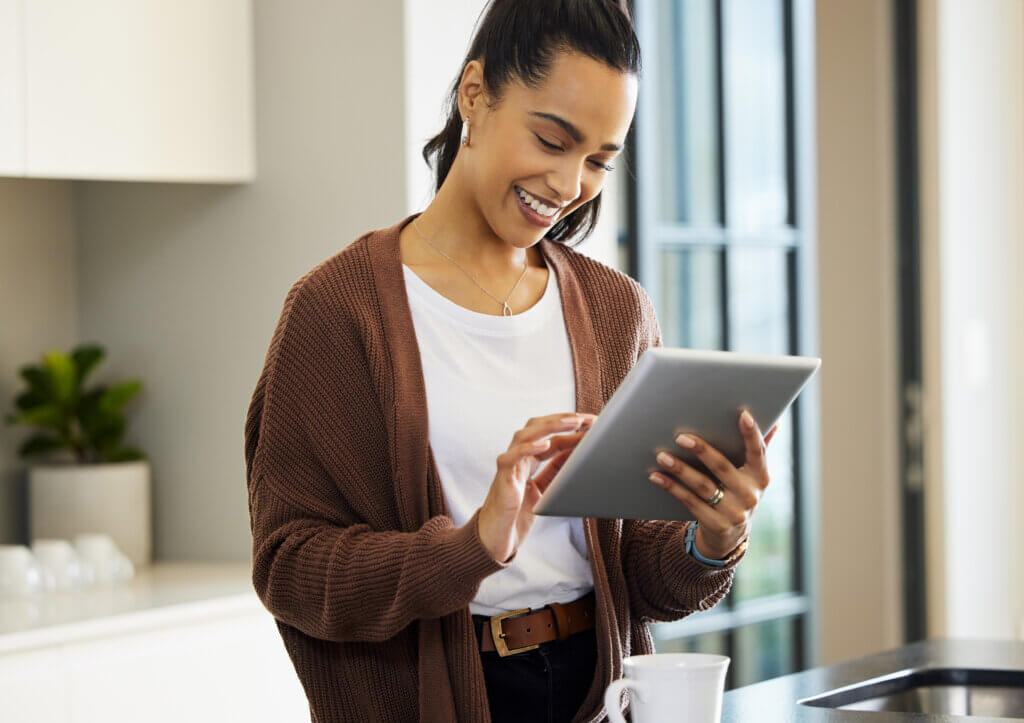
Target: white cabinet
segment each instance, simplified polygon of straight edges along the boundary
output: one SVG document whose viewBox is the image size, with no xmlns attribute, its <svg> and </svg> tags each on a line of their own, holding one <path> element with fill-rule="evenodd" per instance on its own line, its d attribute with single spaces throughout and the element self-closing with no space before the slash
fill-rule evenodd
<svg viewBox="0 0 1024 723">
<path fill-rule="evenodd" d="M 308 703 L 272 616 L 264 609 L 251 587 L 248 566 L 161 563 L 142 573 L 131 585 L 114 590 L 64 595 L 41 607 L 0 600 L 0 720 L 34 723 L 162 723 L 240 721 L 263 723 L 309 720 Z"/>
<path fill-rule="evenodd" d="M 62 658 L 60 649 L 44 649 L 36 651 L 27 651 L 16 656 L 0 657 L 0 721 L 31 721 L 35 723 L 49 723 L 72 720 L 66 677 L 62 668 Z"/>
<path fill-rule="evenodd" d="M 165 628 L 114 635 L 0 656 L 0 720 L 40 723 L 160 723 L 235 721 L 275 723 L 308 719 L 308 704 L 270 614 L 253 609 L 250 613 L 204 622 L 179 623 Z"/>
<path fill-rule="evenodd" d="M 22 17 L 25 0 L 0 0 L 0 176 L 23 176 L 25 171 L 24 84 Z"/>
<path fill-rule="evenodd" d="M 174 627 L 65 646 L 62 651 L 64 676 L 71 717 L 59 719 L 73 723 L 180 723 L 184 721 L 241 721 L 274 723 L 308 719 L 308 705 L 269 613 L 256 614 Z"/>
<path fill-rule="evenodd" d="M 253 41 L 251 0 L 92 0 L 83 3 L 64 0 L 0 0 L 0 67 L 12 62 L 12 71 L 0 70 L 0 93 L 21 105 L 22 113 L 0 113 L 0 173 L 40 178 L 166 181 L 229 182 L 250 181 L 254 176 Z M 16 174 L 17 165 L 3 162 L 7 155 L 16 160 L 18 144 L 22 145 L 23 171 Z M 8 77 L 15 74 L 22 76 L 22 85 Z M 23 47 L 18 59 L 13 47 Z"/>
</svg>

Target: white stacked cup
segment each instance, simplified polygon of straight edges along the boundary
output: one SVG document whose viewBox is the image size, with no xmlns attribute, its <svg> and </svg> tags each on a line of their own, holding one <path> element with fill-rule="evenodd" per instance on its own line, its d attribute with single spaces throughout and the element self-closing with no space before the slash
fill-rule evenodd
<svg viewBox="0 0 1024 723">
<path fill-rule="evenodd" d="M 28 547 L 24 545 L 15 545 L 5 544 L 0 546 L 0 599 L 24 598 L 33 596 L 44 590 L 44 583 L 42 570 Z"/>
<path fill-rule="evenodd" d="M 118 549 L 109 535 L 97 533 L 75 535 L 73 546 L 68 540 L 39 538 L 33 540 L 32 546 L 6 544 L 0 546 L 0 599 L 29 599 L 39 593 L 72 591 L 93 586 L 116 584 L 130 580 L 134 575 L 134 566 L 130 559 Z"/>
<path fill-rule="evenodd" d="M 74 541 L 76 549 L 86 569 L 86 575 L 91 576 L 92 584 L 101 585 L 123 582 L 131 578 L 134 574 L 134 565 L 127 556 L 120 552 L 109 535 L 98 533 L 84 533 L 75 536 Z"/>
<path fill-rule="evenodd" d="M 53 539 L 39 538 L 32 541 L 32 550 L 43 571 L 44 589 L 59 592 L 76 590 L 86 586 L 89 581 L 79 555 L 69 541 L 64 539 Z"/>
</svg>

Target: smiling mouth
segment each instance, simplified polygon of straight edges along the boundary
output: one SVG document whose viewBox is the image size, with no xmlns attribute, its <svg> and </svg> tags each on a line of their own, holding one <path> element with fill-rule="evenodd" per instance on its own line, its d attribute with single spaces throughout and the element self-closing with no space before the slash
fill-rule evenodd
<svg viewBox="0 0 1024 723">
<path fill-rule="evenodd" d="M 550 201 L 533 195 L 518 186 L 513 186 L 516 192 L 525 204 L 535 211 L 539 215 L 545 218 L 552 218 L 563 208 Z"/>
</svg>

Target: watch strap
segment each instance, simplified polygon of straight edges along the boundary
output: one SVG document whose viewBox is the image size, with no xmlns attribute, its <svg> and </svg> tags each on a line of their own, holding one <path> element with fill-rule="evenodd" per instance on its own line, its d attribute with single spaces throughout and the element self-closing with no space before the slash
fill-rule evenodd
<svg viewBox="0 0 1024 723">
<path fill-rule="evenodd" d="M 695 559 L 703 564 L 715 567 L 727 567 L 736 561 L 745 551 L 748 545 L 749 537 L 745 537 L 729 555 L 722 559 L 714 559 L 708 558 L 700 554 L 695 543 L 698 521 L 693 521 L 687 528 L 684 539 L 685 551 Z"/>
</svg>

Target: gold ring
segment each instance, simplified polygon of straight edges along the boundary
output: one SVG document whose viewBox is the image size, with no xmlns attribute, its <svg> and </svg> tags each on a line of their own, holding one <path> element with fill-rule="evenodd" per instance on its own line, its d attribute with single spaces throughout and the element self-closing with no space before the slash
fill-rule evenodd
<svg viewBox="0 0 1024 723">
<path fill-rule="evenodd" d="M 714 494 L 709 498 L 705 500 L 708 505 L 712 507 L 716 506 L 721 500 L 725 496 L 721 488 L 717 488 Z"/>
</svg>

